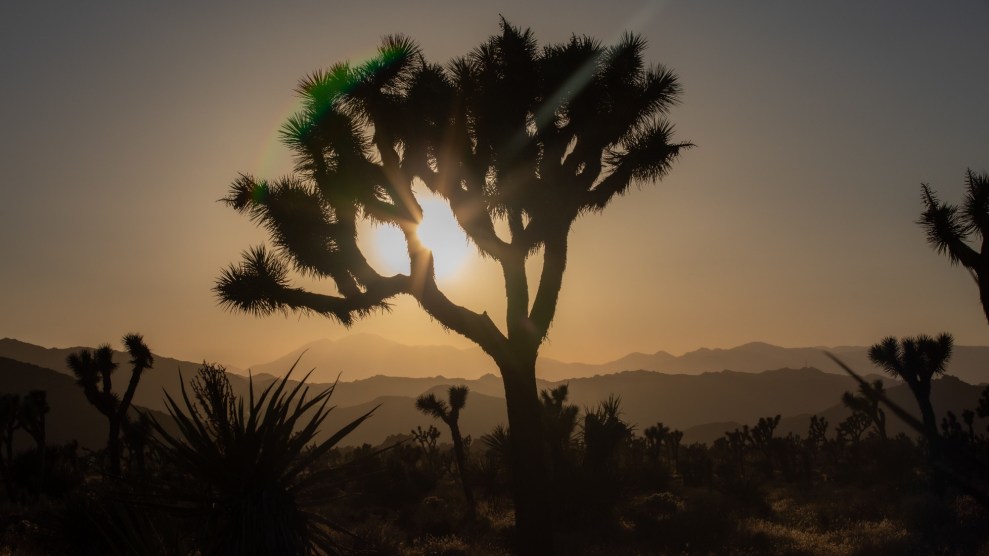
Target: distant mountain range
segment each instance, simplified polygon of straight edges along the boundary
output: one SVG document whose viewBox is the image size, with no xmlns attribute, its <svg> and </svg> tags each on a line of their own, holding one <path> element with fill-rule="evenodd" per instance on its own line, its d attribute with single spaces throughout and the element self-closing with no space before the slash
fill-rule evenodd
<svg viewBox="0 0 989 556">
<path fill-rule="evenodd" d="M 806 433 L 810 414 L 826 415 L 833 427 L 849 414 L 839 402 L 842 392 L 856 390 L 856 384 L 844 374 L 827 373 L 810 366 L 755 372 L 724 371 L 672 374 L 641 369 L 572 377 L 567 380 L 538 380 L 540 390 L 568 382 L 571 402 L 583 408 L 592 408 L 610 395 L 620 396 L 625 419 L 641 430 L 659 421 L 685 432 L 684 442 L 708 442 L 743 424 L 754 424 L 759 417 L 782 414 L 780 432 Z M 444 428 L 416 410 L 413 402 L 418 395 L 431 391 L 444 398 L 448 386 L 462 383 L 470 388 L 468 403 L 462 415 L 462 430 L 476 438 L 507 422 L 501 378 L 491 373 L 474 378 L 414 377 L 377 376 L 338 383 L 330 403 L 338 404 L 325 423 L 322 435 L 328 435 L 373 407 L 378 408 L 373 416 L 344 440 L 343 444 L 379 443 L 389 436 L 432 424 Z M 0 393 L 25 393 L 32 389 L 47 389 L 52 410 L 49 421 L 50 437 L 56 443 L 73 437 L 92 449 L 103 445 L 106 422 L 86 401 L 64 363 L 68 354 L 81 348 L 51 349 L 9 339 L 0 340 Z M 631 355 L 621 360 L 648 363 L 652 358 L 691 368 L 706 360 L 719 367 L 735 353 L 740 367 L 751 369 L 758 359 L 778 361 L 785 357 L 813 356 L 815 349 L 793 350 L 760 344 L 750 344 L 729 350 L 699 350 L 680 357 Z M 154 369 L 144 374 L 133 403 L 138 406 L 161 412 L 165 410 L 163 390 L 178 395 L 181 375 L 188 381 L 200 364 L 157 356 Z M 982 388 L 950 376 L 936 381 L 932 398 L 938 412 L 974 408 Z M 869 380 L 884 378 L 891 397 L 912 412 L 915 404 L 906 388 L 889 378 L 871 374 Z M 272 374 L 254 372 L 255 389 L 268 385 L 290 365 L 279 367 L 276 361 L 271 368 Z M 373 336 L 361 336 L 352 342 L 338 341 L 324 345 L 363 345 L 365 350 L 385 351 Z M 249 385 L 246 376 L 230 373 L 234 393 L 245 394 Z M 117 352 L 119 389 L 127 380 L 126 354 Z M 961 361 L 971 358 L 971 365 L 987 349 L 959 347 Z M 855 351 L 864 348 L 840 348 L 836 351 L 855 368 Z M 427 355 L 433 347 L 408 351 L 394 343 L 392 357 L 413 352 Z M 466 350 L 435 348 L 454 362 Z M 903 424 L 890 417 L 890 432 L 909 432 Z M 331 383 L 310 380 L 310 388 L 318 391 Z M 292 375 L 300 378 L 313 363 L 306 364 Z M 603 367 L 587 365 L 585 371 Z"/>
<path fill-rule="evenodd" d="M 339 374 L 344 381 L 355 381 L 378 375 L 416 377 L 444 376 L 471 379 L 498 372 L 490 358 L 477 348 L 460 349 L 449 346 L 409 346 L 370 334 L 357 334 L 337 340 L 324 339 L 307 344 L 273 361 L 251 366 L 252 371 L 280 376 L 301 356 L 300 366 L 314 370 L 313 379 L 319 382 L 332 382 Z M 875 368 L 868 360 L 866 347 L 856 346 L 785 348 L 759 342 L 754 342 L 728 349 L 699 349 L 676 357 L 662 350 L 652 354 L 632 353 L 613 361 L 599 364 L 563 362 L 549 358 L 540 358 L 537 362 L 537 376 L 545 380 L 555 381 L 635 370 L 644 370 L 668 373 L 696 374 L 726 370 L 745 372 L 758 372 L 770 369 L 811 367 L 837 373 L 842 372 L 824 353 L 830 352 L 861 373 L 874 372 Z M 989 383 L 989 346 L 956 346 L 948 372 L 971 384 Z"/>
</svg>

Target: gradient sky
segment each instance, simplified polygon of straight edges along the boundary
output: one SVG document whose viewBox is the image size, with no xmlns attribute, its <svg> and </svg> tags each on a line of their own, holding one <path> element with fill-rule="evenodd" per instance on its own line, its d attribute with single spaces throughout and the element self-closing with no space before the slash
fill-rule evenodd
<svg viewBox="0 0 989 556">
<path fill-rule="evenodd" d="M 646 36 L 649 60 L 676 69 L 686 93 L 671 115 L 679 138 L 696 143 L 661 184 L 645 186 L 576 224 L 558 317 L 541 354 L 565 360 L 604 361 L 630 352 L 728 347 L 756 339 L 784 346 L 870 344 L 885 336 L 950 331 L 961 344 L 987 344 L 989 332 L 970 276 L 930 250 L 915 222 L 921 210 L 920 183 L 929 182 L 949 202 L 961 199 L 965 169 L 989 170 L 989 5 L 985 2 L 606 2 L 518 2 L 353 2 L 338 8 L 331 2 L 238 3 L 6 2 L 0 8 L 0 165 L 3 187 L 0 218 L 0 335 L 49 346 L 95 345 L 138 330 L 156 352 L 189 360 L 215 360 L 243 367 L 273 359 L 305 342 L 349 333 L 331 320 L 293 316 L 261 319 L 221 311 L 210 290 L 218 271 L 264 237 L 247 220 L 217 202 L 239 171 L 274 177 L 290 170 L 290 154 L 275 141 L 278 127 L 296 106 L 292 90 L 303 73 L 341 61 L 366 59 L 386 34 L 403 33 L 418 39 L 430 61 L 443 62 L 467 52 L 497 30 L 498 14 L 533 30 L 542 45 L 583 33 L 611 43 L 626 29 Z M 470 345 L 432 322 L 409 300 L 401 300 L 391 314 L 375 316 L 351 328 L 408 343 Z M 492 268 L 474 263 L 445 285 L 453 300 L 502 316 L 503 295 Z"/>
</svg>

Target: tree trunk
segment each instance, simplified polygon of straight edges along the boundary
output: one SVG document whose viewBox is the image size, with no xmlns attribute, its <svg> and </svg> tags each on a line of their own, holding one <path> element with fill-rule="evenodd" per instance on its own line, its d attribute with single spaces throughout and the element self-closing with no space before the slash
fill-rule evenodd
<svg viewBox="0 0 989 556">
<path fill-rule="evenodd" d="M 119 477 L 121 473 L 121 465 L 120 460 L 121 456 L 120 435 L 120 421 L 111 418 L 109 422 L 109 432 L 107 448 L 109 463 L 108 474 L 113 477 Z"/>
<path fill-rule="evenodd" d="M 471 516 L 474 516 L 476 512 L 476 503 L 470 486 L 467 477 L 467 460 L 462 438 L 458 423 L 451 420 L 450 424 L 449 422 L 458 471 Z"/>
<path fill-rule="evenodd" d="M 549 476 L 544 453 L 543 429 L 535 377 L 535 357 L 525 365 L 504 366 L 499 365 L 504 382 L 510 431 L 513 494 L 515 507 L 516 541 L 516 553 L 529 555 L 549 555 L 554 553 L 552 513 L 549 495 L 550 491 Z"/>
<path fill-rule="evenodd" d="M 980 268 L 980 272 L 972 272 L 978 284 L 980 295 L 980 300 L 987 322 L 989 322 L 989 266 L 984 261 Z"/>
</svg>

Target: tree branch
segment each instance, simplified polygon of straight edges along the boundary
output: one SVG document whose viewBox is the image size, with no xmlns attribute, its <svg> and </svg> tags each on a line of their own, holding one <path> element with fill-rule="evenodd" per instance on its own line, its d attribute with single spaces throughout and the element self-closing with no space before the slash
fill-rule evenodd
<svg viewBox="0 0 989 556">
<path fill-rule="evenodd" d="M 542 271 L 538 288 L 530 314 L 529 319 L 532 324 L 537 341 L 541 341 L 545 338 L 554 317 L 567 259 L 569 223 L 565 229 L 559 230 L 547 238 L 544 244 L 544 258 Z"/>
</svg>

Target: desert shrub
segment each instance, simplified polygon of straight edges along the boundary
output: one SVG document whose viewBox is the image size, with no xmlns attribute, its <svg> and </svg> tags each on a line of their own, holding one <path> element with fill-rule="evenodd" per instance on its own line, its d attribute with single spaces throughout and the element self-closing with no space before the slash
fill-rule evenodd
<svg viewBox="0 0 989 556">
<path fill-rule="evenodd" d="M 157 500 L 193 518 L 198 525 L 194 535 L 203 554 L 306 554 L 317 550 L 330 553 L 339 551 L 343 547 L 334 532 L 343 533 L 343 529 L 314 510 L 339 495 L 341 483 L 337 469 L 317 466 L 321 457 L 369 416 L 373 410 L 354 420 L 324 440 L 315 443 L 316 434 L 332 407 L 326 407 L 334 386 L 307 399 L 306 375 L 295 387 L 288 386 L 291 368 L 284 378 L 271 384 L 256 396 L 251 380 L 247 400 L 224 395 L 199 397 L 199 407 L 191 400 L 183 384 L 180 403 L 166 394 L 167 407 L 180 432 L 175 436 L 153 419 L 155 448 L 178 472 L 179 480 L 166 483 Z M 203 403 L 216 403 L 223 407 L 202 407 Z M 226 377 L 209 371 L 211 379 L 219 376 Z"/>
</svg>

